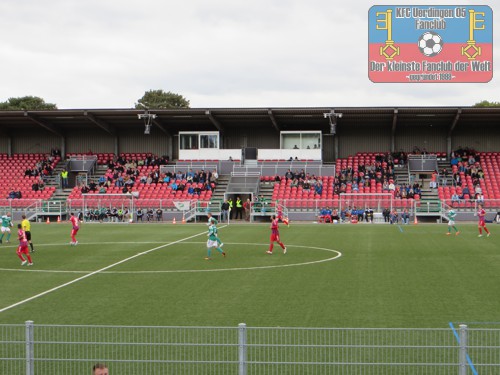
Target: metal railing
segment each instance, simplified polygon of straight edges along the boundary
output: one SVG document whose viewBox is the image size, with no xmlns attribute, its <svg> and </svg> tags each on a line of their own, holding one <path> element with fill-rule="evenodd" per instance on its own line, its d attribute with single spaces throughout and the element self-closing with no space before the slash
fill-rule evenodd
<svg viewBox="0 0 500 375">
<path fill-rule="evenodd" d="M 484 373 L 500 373 L 500 328 L 470 328 L 463 324 L 456 329 L 450 322 L 450 328 L 401 329 L 392 328 L 254 328 L 242 323 L 235 327 L 185 327 L 41 325 L 28 321 L 23 325 L 0 325 L 0 374 L 65 374 L 88 374 L 95 363 L 105 363 L 111 374 L 218 374 L 244 375 L 257 374 L 380 374 L 386 375 L 423 374 L 447 374 L 460 375 Z"/>
</svg>

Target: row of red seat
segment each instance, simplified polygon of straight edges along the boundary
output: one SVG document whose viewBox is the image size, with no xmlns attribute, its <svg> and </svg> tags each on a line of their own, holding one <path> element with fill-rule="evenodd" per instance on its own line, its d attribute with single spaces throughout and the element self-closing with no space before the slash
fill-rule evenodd
<svg viewBox="0 0 500 375">
<path fill-rule="evenodd" d="M 20 191 L 23 199 L 49 199 L 55 191 L 55 187 L 45 187 L 43 191 L 32 191 L 32 184 L 37 181 L 39 177 L 29 176 L 25 176 L 26 169 L 34 169 L 37 163 L 46 159 L 48 154 L 40 153 L 23 153 L 10 156 L 6 154 L 0 154 L 0 167 L 1 171 L 0 178 L 0 197 L 7 197 L 11 191 Z M 60 160 L 60 157 L 55 157 L 50 167 L 54 168 Z M 30 204 L 25 201 L 22 205 Z M 17 204 L 21 202 L 13 202 Z"/>
</svg>

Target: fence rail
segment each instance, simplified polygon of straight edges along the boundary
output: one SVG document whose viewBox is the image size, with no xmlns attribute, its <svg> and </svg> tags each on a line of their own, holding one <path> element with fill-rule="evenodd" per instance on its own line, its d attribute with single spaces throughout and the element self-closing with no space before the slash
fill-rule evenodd
<svg viewBox="0 0 500 375">
<path fill-rule="evenodd" d="M 456 374 L 500 373 L 500 328 L 469 328 L 465 325 L 460 325 L 457 330 L 450 324 L 451 329 L 408 329 L 386 328 L 367 329 L 345 328 L 260 328 L 248 327 L 243 323 L 236 327 L 70 326 L 65 325 L 39 325 L 29 321 L 22 325 L 0 325 L 0 374 L 87 374 L 95 363 L 105 363 L 112 374 L 237 374 L 241 375 L 266 374 Z"/>
</svg>

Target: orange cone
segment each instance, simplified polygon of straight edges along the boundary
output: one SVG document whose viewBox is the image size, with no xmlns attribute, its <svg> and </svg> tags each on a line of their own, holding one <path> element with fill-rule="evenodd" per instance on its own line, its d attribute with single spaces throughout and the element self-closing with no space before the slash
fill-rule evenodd
<svg viewBox="0 0 500 375">
<path fill-rule="evenodd" d="M 61 223 L 61 220 L 59 215 L 57 218 L 57 223 Z"/>
<path fill-rule="evenodd" d="M 176 220 L 174 216 L 172 223 L 172 224 L 176 224 Z"/>
<path fill-rule="evenodd" d="M 50 224 L 49 216 L 48 218 L 47 216 L 46 224 Z"/>
<path fill-rule="evenodd" d="M 187 223 L 186 222 L 184 215 L 183 214 L 182 223 L 183 224 Z"/>
</svg>

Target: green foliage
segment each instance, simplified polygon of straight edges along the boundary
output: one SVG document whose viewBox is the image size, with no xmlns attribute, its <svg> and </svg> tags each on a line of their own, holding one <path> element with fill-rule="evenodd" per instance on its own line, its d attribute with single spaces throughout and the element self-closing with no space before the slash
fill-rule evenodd
<svg viewBox="0 0 500 375">
<path fill-rule="evenodd" d="M 56 104 L 50 103 L 46 103 L 42 98 L 34 96 L 23 96 L 25 97 L 10 98 L 5 102 L 0 102 L 0 110 L 10 111 L 33 110 L 56 110 L 57 108 Z"/>
<path fill-rule="evenodd" d="M 142 98 L 141 97 L 135 105 L 135 109 L 160 109 L 183 108 L 189 108 L 190 102 L 185 98 L 182 95 L 170 92 L 166 92 L 160 89 L 161 90 L 152 90 L 146 91 Z"/>
<path fill-rule="evenodd" d="M 490 102 L 486 100 L 484 100 L 477 103 L 475 103 L 473 107 L 500 107 L 500 102 Z"/>
</svg>

